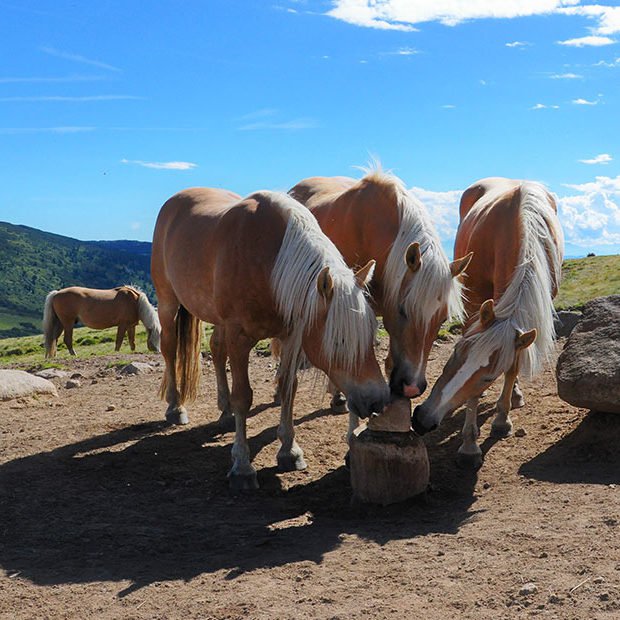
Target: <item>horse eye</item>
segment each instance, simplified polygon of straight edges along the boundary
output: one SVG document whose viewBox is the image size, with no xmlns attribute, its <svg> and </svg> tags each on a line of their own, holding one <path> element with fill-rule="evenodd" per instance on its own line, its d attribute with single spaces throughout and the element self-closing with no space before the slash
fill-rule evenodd
<svg viewBox="0 0 620 620">
<path fill-rule="evenodd" d="M 399 305 L 398 312 L 401 317 L 406 320 L 407 319 L 407 315 L 403 305 Z"/>
</svg>

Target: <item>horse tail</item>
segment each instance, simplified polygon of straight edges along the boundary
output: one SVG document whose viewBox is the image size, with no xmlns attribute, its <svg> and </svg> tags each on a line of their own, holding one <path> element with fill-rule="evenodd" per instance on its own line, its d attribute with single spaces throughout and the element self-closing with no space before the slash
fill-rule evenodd
<svg viewBox="0 0 620 620">
<path fill-rule="evenodd" d="M 194 400 L 197 394 L 200 376 L 200 354 L 202 335 L 201 321 L 187 311 L 186 307 L 180 306 L 175 321 L 177 337 L 176 356 L 176 378 L 179 397 L 179 404 Z"/>
<path fill-rule="evenodd" d="M 53 307 L 53 300 L 58 291 L 53 289 L 46 297 L 44 306 L 43 321 L 43 327 L 45 351 L 46 358 L 55 356 L 57 351 L 57 346 L 56 341 L 62 330 L 62 325 Z"/>
</svg>

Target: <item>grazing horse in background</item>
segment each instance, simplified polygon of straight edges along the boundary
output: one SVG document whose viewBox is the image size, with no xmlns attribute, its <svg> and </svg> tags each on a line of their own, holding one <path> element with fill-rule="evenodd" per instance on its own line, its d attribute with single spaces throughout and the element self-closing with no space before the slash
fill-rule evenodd
<svg viewBox="0 0 620 620">
<path fill-rule="evenodd" d="M 72 287 L 51 291 L 46 297 L 44 309 L 43 323 L 46 357 L 55 357 L 57 349 L 57 341 L 64 330 L 64 342 L 71 355 L 76 355 L 73 346 L 73 329 L 77 319 L 86 326 L 95 329 L 102 329 L 118 326 L 115 349 L 119 351 L 126 332 L 130 343 L 131 351 L 135 351 L 135 327 L 141 320 L 147 331 L 147 346 L 150 351 L 159 351 L 160 327 L 157 312 L 143 292 L 135 286 L 125 285 L 113 289 L 105 290 L 80 287 Z"/>
<path fill-rule="evenodd" d="M 373 345 L 376 322 L 365 295 L 365 287 L 373 272 L 372 262 L 354 275 L 308 210 L 287 195 L 264 191 L 243 198 L 221 189 L 195 188 L 180 192 L 166 202 L 159 213 L 154 234 L 151 268 L 159 304 L 158 308 L 162 329 L 162 353 L 167 364 L 160 393 L 168 403 L 166 418 L 173 423 L 188 423 L 184 402 L 195 397 L 200 371 L 201 319 L 215 325 L 211 344 L 216 374 L 219 404 L 224 416 L 234 412 L 235 432 L 229 481 L 233 489 L 257 488 L 256 470 L 252 467 L 246 433 L 246 419 L 254 397 L 248 378 L 249 353 L 260 339 L 276 337 L 282 341 L 281 375 L 282 405 L 278 435 L 282 444 L 277 456 L 280 471 L 306 468 L 302 451 L 294 439 L 293 402 L 297 386 L 296 371 L 304 355 L 347 394 L 349 408 L 362 417 L 384 410 L 390 395 L 375 357 Z M 230 361 L 233 390 L 229 392 L 225 367 L 227 357 Z"/>
<path fill-rule="evenodd" d="M 479 467 L 482 462 L 482 453 L 478 444 L 477 407 L 480 394 L 501 374 L 505 375 L 504 386 L 496 407 L 496 416 L 492 424 L 492 433 L 505 438 L 512 433 L 512 423 L 509 416 L 510 409 L 523 406 L 523 397 L 517 383 L 517 375 L 532 377 L 552 352 L 554 343 L 553 301 L 559 286 L 563 253 L 563 234 L 557 217 L 555 200 L 543 186 L 537 183 L 498 178 L 480 180 L 465 191 L 460 204 L 460 223 L 455 242 L 455 252 L 474 251 L 474 257 L 468 270 L 466 307 L 469 317 L 463 335 L 426 401 L 415 409 L 412 421 L 414 429 L 421 434 L 434 429 L 445 416 L 467 402 L 466 418 L 463 430 L 463 443 L 459 450 L 459 461 L 464 465 Z"/>
<path fill-rule="evenodd" d="M 381 316 L 390 338 L 386 368 L 392 394 L 399 397 L 413 398 L 423 393 L 427 384 L 425 376 L 427 360 L 440 326 L 448 318 L 463 319 L 460 276 L 468 265 L 471 255 L 449 262 L 443 250 L 426 208 L 409 192 L 397 176 L 372 169 L 360 180 L 344 177 L 316 177 L 305 179 L 293 187 L 288 193 L 307 207 L 316 218 L 321 228 L 341 252 L 347 264 L 354 268 L 374 259 L 376 263 L 375 273 L 369 287 L 374 311 Z M 350 419 L 350 433 L 358 425 L 359 421 L 353 414 Z M 331 403 L 336 411 L 342 397 L 336 393 Z"/>
</svg>

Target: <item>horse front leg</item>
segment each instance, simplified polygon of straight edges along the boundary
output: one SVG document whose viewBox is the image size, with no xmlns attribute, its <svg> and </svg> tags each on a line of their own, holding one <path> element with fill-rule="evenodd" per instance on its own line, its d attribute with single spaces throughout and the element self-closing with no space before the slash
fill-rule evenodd
<svg viewBox="0 0 620 620">
<path fill-rule="evenodd" d="M 216 376 L 217 390 L 217 400 L 218 408 L 221 413 L 218 422 L 222 430 L 229 431 L 235 430 L 235 422 L 233 412 L 231 408 L 229 387 L 226 370 L 227 352 L 225 337 L 225 328 L 221 326 L 214 326 L 210 339 L 210 348 Z"/>
<path fill-rule="evenodd" d="M 118 325 L 115 346 L 115 350 L 116 352 L 120 351 L 123 341 L 125 334 L 126 328 L 125 324 L 121 323 Z"/>
<path fill-rule="evenodd" d="M 330 379 L 328 387 L 328 393 L 332 395 L 330 406 L 332 412 L 337 413 L 348 413 L 347 401 L 346 397 L 336 386 Z"/>
<path fill-rule="evenodd" d="M 136 325 L 129 325 L 127 328 L 127 335 L 131 351 L 135 352 L 136 348 L 135 339 L 135 335 Z"/>
<path fill-rule="evenodd" d="M 504 438 L 512 435 L 513 425 L 509 415 L 513 393 L 516 382 L 518 371 L 519 356 L 518 353 L 513 365 L 505 374 L 503 389 L 496 405 L 496 415 L 492 423 L 491 431 L 494 436 Z"/>
<path fill-rule="evenodd" d="M 469 469 L 479 469 L 482 464 L 482 452 L 477 442 L 480 434 L 477 422 L 477 413 L 479 397 L 475 397 L 468 400 L 466 404 L 466 413 L 465 422 L 462 431 L 462 436 L 463 442 L 458 451 L 457 456 L 457 462 L 459 466 Z"/>
<path fill-rule="evenodd" d="M 250 351 L 257 342 L 250 339 L 239 329 L 232 330 L 226 328 L 226 346 L 230 361 L 232 380 L 232 391 L 230 399 L 235 422 L 235 436 L 231 454 L 233 463 L 228 475 L 230 488 L 235 491 L 252 490 L 258 488 L 256 471 L 251 462 L 249 445 L 247 440 L 246 421 L 252 402 L 253 394 L 249 381 L 248 371 Z"/>
<path fill-rule="evenodd" d="M 293 407 L 298 383 L 295 369 L 291 369 L 287 372 L 294 372 L 294 376 L 290 378 L 287 374 L 283 374 L 281 384 L 284 388 L 281 392 L 282 399 L 280 423 L 277 431 L 278 437 L 281 442 L 281 446 L 277 454 L 277 460 L 278 470 L 282 472 L 300 470 L 304 470 L 307 466 L 303 456 L 303 452 L 295 440 L 295 434 L 293 420 Z"/>
<path fill-rule="evenodd" d="M 178 302 L 166 303 L 160 301 L 158 310 L 161 327 L 161 352 L 165 362 L 165 371 L 160 390 L 160 396 L 165 399 L 168 405 L 165 415 L 166 420 L 173 424 L 188 424 L 189 420 L 186 409 L 179 402 L 179 393 L 177 388 L 176 365 L 177 343 L 177 336 L 175 318 L 179 307 Z"/>
<path fill-rule="evenodd" d="M 519 384 L 519 379 L 517 375 L 512 391 L 511 400 L 511 409 L 515 409 L 523 407 L 525 404 L 524 396 Z"/>
</svg>

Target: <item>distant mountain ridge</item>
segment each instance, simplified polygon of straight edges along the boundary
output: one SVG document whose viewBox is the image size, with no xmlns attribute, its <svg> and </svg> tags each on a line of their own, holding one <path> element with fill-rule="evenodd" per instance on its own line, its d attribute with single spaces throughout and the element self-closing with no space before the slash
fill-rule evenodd
<svg viewBox="0 0 620 620">
<path fill-rule="evenodd" d="M 82 241 L 21 225 L 0 222 L 0 311 L 22 316 L 35 321 L 41 317 L 45 297 L 50 290 L 76 285 L 94 288 L 111 288 L 119 285 L 132 283 L 139 286 L 153 302 L 155 294 L 150 275 L 150 263 L 151 243 L 127 240 L 111 241 Z M 27 335 L 13 333 L 9 335 Z M 0 333 L 0 337 L 8 335 Z"/>
</svg>

